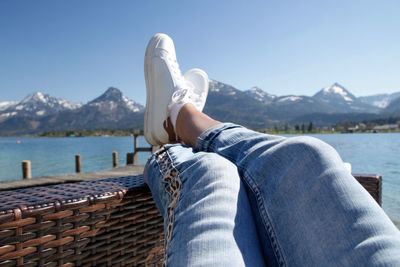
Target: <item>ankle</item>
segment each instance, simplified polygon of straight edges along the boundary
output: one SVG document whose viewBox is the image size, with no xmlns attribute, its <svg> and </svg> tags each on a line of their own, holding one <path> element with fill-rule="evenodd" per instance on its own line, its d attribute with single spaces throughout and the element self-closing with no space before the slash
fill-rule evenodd
<svg viewBox="0 0 400 267">
<path fill-rule="evenodd" d="M 186 104 L 194 104 L 193 101 L 193 93 L 191 89 L 186 88 L 183 88 L 176 90 L 172 96 L 169 106 L 168 106 L 170 114 L 171 121 L 174 127 L 175 128 L 176 128 L 176 124 L 179 112 Z M 186 84 L 189 85 L 189 83 Z"/>
<path fill-rule="evenodd" d="M 185 144 L 190 146 L 195 147 L 197 142 L 197 139 L 204 131 L 217 124 L 220 124 L 220 122 L 213 119 L 208 116 L 200 111 L 198 111 L 194 104 L 188 103 L 182 107 L 178 115 L 176 123 L 175 132 L 181 142 Z"/>
<path fill-rule="evenodd" d="M 176 134 L 179 140 L 185 141 L 185 129 L 187 125 L 187 122 L 191 115 L 190 115 L 193 111 L 197 111 L 193 104 L 189 103 L 184 103 L 178 112 L 175 123 L 174 128 Z"/>
</svg>

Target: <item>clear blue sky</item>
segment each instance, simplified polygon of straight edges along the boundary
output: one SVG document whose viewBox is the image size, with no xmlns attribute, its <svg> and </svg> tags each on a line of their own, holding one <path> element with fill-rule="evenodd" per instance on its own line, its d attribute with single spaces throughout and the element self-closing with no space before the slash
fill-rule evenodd
<svg viewBox="0 0 400 267">
<path fill-rule="evenodd" d="M 193 67 L 205 68 L 211 78 L 231 84 L 240 89 L 247 89 L 256 85 L 273 94 L 300 94 L 311 95 L 321 88 L 336 82 L 341 83 L 357 96 L 388 92 L 400 91 L 400 1 L 337 0 L 333 1 L 217 1 L 213 0 L 191 1 L 125 1 L 77 0 L 59 1 L 45 0 L 27 1 L 1 0 L 0 5 L 0 100 L 19 100 L 28 94 L 38 90 L 74 101 L 89 101 L 111 86 L 119 87 L 127 96 L 145 104 L 145 88 L 143 74 L 143 60 L 145 48 L 150 37 L 157 32 L 165 32 L 174 39 L 180 64 L 183 70 Z"/>
</svg>

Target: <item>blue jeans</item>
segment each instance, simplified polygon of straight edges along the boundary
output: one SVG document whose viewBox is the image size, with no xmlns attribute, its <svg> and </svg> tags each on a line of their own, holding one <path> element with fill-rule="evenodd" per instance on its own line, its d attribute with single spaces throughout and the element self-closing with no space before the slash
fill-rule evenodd
<svg viewBox="0 0 400 267">
<path fill-rule="evenodd" d="M 309 137 L 286 138 L 261 134 L 233 124 L 221 124 L 204 132 L 198 139 L 197 147 L 193 149 L 179 145 L 168 145 L 152 156 L 145 168 L 145 176 L 158 207 L 163 215 L 165 223 L 167 265 L 176 266 L 358 266 L 400 266 L 400 233 L 380 207 L 345 168 L 341 159 L 334 149 L 320 140 Z"/>
</svg>

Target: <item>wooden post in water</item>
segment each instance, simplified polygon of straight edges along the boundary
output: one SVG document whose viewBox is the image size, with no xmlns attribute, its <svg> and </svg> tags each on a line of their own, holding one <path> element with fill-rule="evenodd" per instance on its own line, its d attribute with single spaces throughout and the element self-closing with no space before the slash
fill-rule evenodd
<svg viewBox="0 0 400 267">
<path fill-rule="evenodd" d="M 81 165 L 82 167 L 81 161 L 81 157 L 78 153 L 76 156 L 75 154 L 75 171 L 76 173 L 80 173 L 81 171 Z"/>
<path fill-rule="evenodd" d="M 22 169 L 23 179 L 30 179 L 32 178 L 31 167 L 31 162 L 28 160 L 23 160 L 22 163 Z"/>
<path fill-rule="evenodd" d="M 113 168 L 114 168 L 118 167 L 119 163 L 119 158 L 118 153 L 117 151 L 113 151 L 112 154 L 112 164 Z"/>
<path fill-rule="evenodd" d="M 137 165 L 139 165 L 139 152 L 153 152 L 156 147 L 139 147 L 139 137 L 142 136 L 143 136 L 143 131 L 137 130 L 133 132 L 134 142 L 134 152 L 132 153 L 133 155 L 133 160 L 132 164 Z"/>
<path fill-rule="evenodd" d="M 139 134 L 138 132 L 134 132 L 134 146 L 133 159 L 133 163 L 134 165 L 138 163 L 138 149 L 137 151 L 138 145 L 138 138 Z"/>
<path fill-rule="evenodd" d="M 134 159 L 133 161 L 134 157 L 134 153 L 127 153 L 126 158 L 126 165 L 133 165 L 134 163 Z"/>
</svg>

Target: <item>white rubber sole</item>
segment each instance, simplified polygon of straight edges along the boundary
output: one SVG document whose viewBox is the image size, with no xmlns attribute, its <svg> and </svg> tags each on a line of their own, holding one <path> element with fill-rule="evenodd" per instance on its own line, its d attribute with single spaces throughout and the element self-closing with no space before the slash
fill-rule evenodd
<svg viewBox="0 0 400 267">
<path fill-rule="evenodd" d="M 144 134 L 147 142 L 153 145 L 158 145 L 163 144 L 153 134 L 155 130 L 154 127 L 154 117 L 157 112 L 154 108 L 154 104 L 153 103 L 155 95 L 155 88 L 154 88 L 150 73 L 152 73 L 151 65 L 151 61 L 154 55 L 153 53 L 156 46 L 161 39 L 161 35 L 154 35 L 150 41 L 146 49 L 144 66 L 146 89 L 146 106 L 144 118 Z"/>
</svg>

